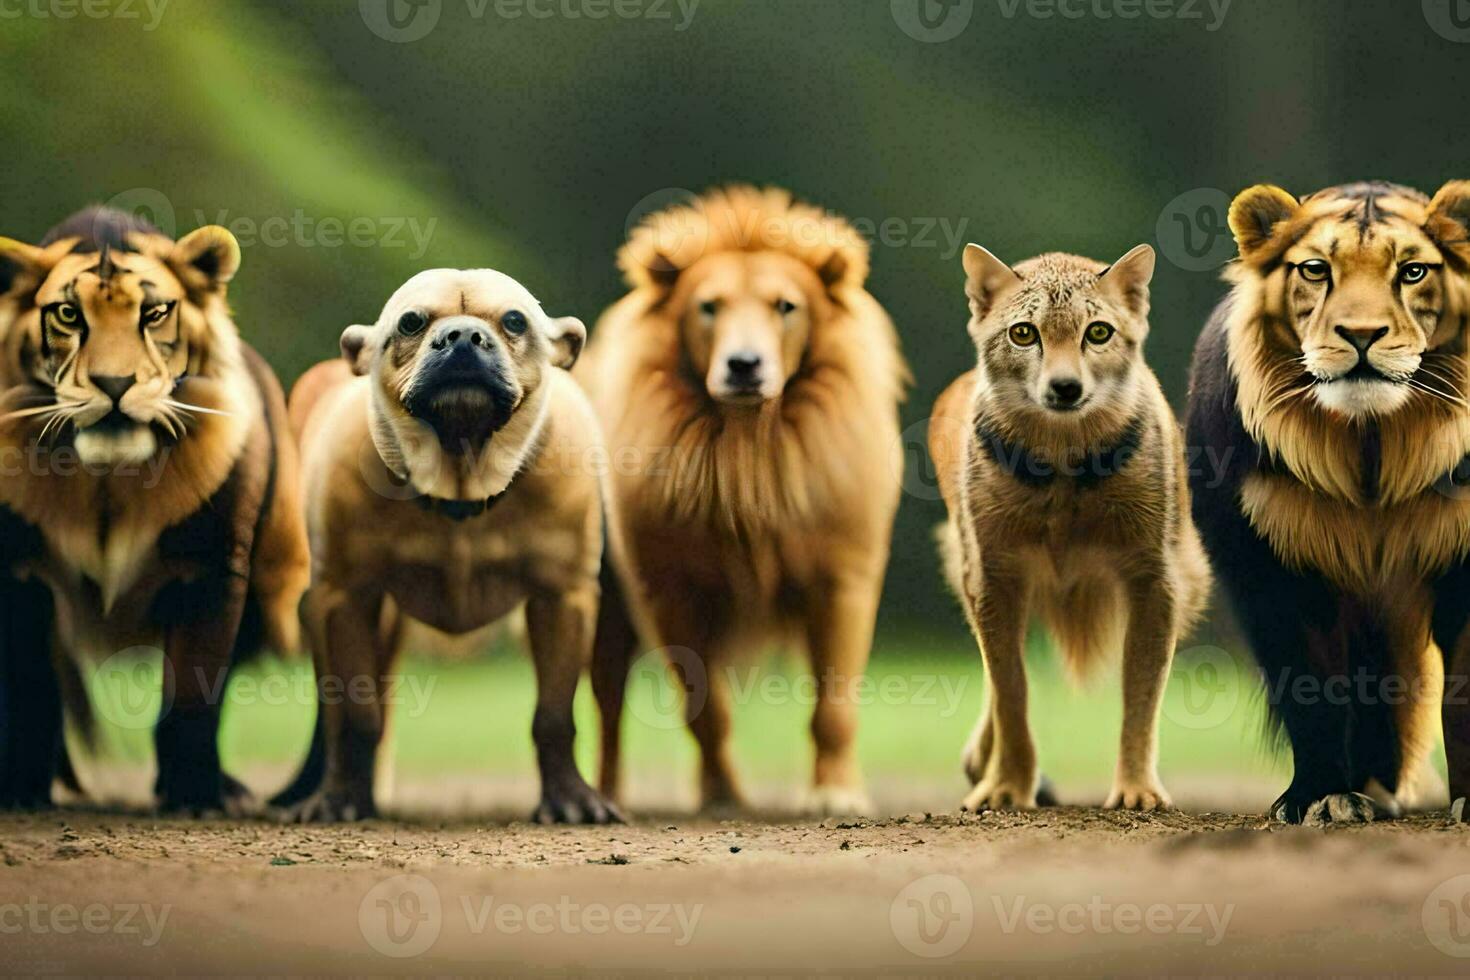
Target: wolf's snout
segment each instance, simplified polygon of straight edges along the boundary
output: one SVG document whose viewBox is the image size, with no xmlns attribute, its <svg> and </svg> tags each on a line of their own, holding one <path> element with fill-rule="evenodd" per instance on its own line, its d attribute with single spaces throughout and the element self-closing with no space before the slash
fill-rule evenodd
<svg viewBox="0 0 1470 980">
<path fill-rule="evenodd" d="M 1052 379 L 1049 384 L 1046 395 L 1046 400 L 1048 407 L 1057 408 L 1071 408 L 1076 406 L 1083 396 L 1084 388 L 1080 380 L 1068 377 Z"/>
</svg>

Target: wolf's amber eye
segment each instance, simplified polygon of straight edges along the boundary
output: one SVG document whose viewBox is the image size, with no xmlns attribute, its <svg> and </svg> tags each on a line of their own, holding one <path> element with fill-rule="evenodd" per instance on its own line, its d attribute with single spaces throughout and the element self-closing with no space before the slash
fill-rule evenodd
<svg viewBox="0 0 1470 980">
<path fill-rule="evenodd" d="M 426 327 L 428 322 L 427 318 L 422 312 L 415 310 L 409 310 L 401 315 L 397 325 L 398 332 L 405 336 L 412 336 L 418 334 Z"/>
<path fill-rule="evenodd" d="M 1422 281 L 1427 275 L 1429 270 L 1427 264 L 1416 262 L 1410 262 L 1402 266 L 1399 272 L 1399 282 L 1406 284 L 1412 284 Z"/>
<path fill-rule="evenodd" d="M 1095 345 L 1105 344 L 1115 334 L 1115 328 L 1107 323 L 1098 321 L 1092 323 L 1086 328 L 1085 335 L 1087 341 Z"/>
<path fill-rule="evenodd" d="M 1313 282 L 1319 282 L 1326 281 L 1330 275 L 1330 264 L 1324 260 L 1314 259 L 1299 264 L 1298 270 L 1303 279 Z"/>
<path fill-rule="evenodd" d="M 796 309 L 796 305 L 784 299 L 778 299 L 774 305 L 776 310 L 781 316 L 785 316 L 791 313 Z"/>
<path fill-rule="evenodd" d="M 70 303 L 61 303 L 54 308 L 53 314 L 57 322 L 65 326 L 73 326 L 80 322 L 81 316 L 79 308 L 75 305 Z"/>
<path fill-rule="evenodd" d="M 1038 341 L 1039 337 L 1036 327 L 1029 323 L 1019 323 L 1009 327 L 1009 340 L 1018 346 L 1025 347 L 1033 345 Z"/>
<path fill-rule="evenodd" d="M 511 310 L 501 316 L 500 321 L 503 328 L 510 333 L 518 336 L 525 333 L 528 327 L 528 321 L 524 314 L 517 310 Z"/>
</svg>

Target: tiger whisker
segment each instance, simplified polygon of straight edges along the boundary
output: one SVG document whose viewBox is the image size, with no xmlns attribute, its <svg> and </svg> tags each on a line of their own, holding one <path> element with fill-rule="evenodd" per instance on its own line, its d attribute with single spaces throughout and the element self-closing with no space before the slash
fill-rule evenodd
<svg viewBox="0 0 1470 980">
<path fill-rule="evenodd" d="M 173 399 L 166 399 L 165 404 L 171 408 L 193 413 L 198 413 L 228 417 L 233 417 L 235 413 L 231 412 L 183 402 Z"/>
</svg>

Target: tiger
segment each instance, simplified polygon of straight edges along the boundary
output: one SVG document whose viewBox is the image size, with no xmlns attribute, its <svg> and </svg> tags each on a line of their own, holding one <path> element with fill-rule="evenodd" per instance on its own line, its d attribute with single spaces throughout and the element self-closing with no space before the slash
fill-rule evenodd
<svg viewBox="0 0 1470 980">
<path fill-rule="evenodd" d="M 1407 186 L 1371 181 L 1344 184 L 1298 198 L 1273 184 L 1252 186 L 1233 199 L 1227 221 L 1240 255 L 1225 271 L 1232 286 L 1198 339 L 1191 372 L 1187 432 L 1190 448 L 1223 465 L 1191 467 L 1194 518 L 1264 678 L 1270 711 L 1292 752 L 1294 776 L 1269 811 L 1279 821 L 1317 825 L 1363 823 L 1423 804 L 1437 778 L 1426 764 L 1442 711 L 1452 800 L 1470 794 L 1470 713 L 1465 702 L 1470 638 L 1470 414 L 1466 344 L 1470 294 L 1470 181 L 1449 181 L 1432 198 Z"/>
<path fill-rule="evenodd" d="M 163 648 L 163 705 L 154 727 L 157 806 L 168 813 L 239 812 L 251 804 L 247 788 L 220 768 L 217 734 L 225 682 L 233 665 L 261 646 L 292 652 L 299 641 L 298 606 L 310 574 L 296 452 L 279 383 L 263 359 L 241 340 L 225 295 L 242 259 L 236 238 L 221 226 L 204 226 L 175 241 L 143 219 L 114 209 L 90 207 L 61 222 L 36 245 L 0 237 L 0 807 L 51 806 L 54 777 L 75 778 L 62 734 L 67 715 L 85 734 L 93 725 L 80 665 L 143 644 Z"/>
</svg>

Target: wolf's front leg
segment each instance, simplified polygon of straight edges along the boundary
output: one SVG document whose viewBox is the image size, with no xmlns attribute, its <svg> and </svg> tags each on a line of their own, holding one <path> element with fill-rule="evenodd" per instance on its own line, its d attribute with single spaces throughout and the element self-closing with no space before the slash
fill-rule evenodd
<svg viewBox="0 0 1470 980">
<path fill-rule="evenodd" d="M 1124 588 L 1128 617 L 1123 660 L 1123 688 L 1124 708 L 1120 753 L 1112 789 L 1105 804 L 1107 808 L 1151 811 L 1170 807 L 1171 802 L 1157 775 L 1158 716 L 1176 643 L 1176 603 L 1171 582 L 1163 575 L 1142 575 L 1128 580 Z"/>
<path fill-rule="evenodd" d="M 967 605 L 988 674 L 991 746 L 983 775 L 965 799 L 962 808 L 970 811 L 1007 807 L 1030 809 L 1037 806 L 1038 769 L 1035 749 L 1029 729 L 1026 680 L 1024 662 L 1024 642 L 1027 619 L 1026 587 L 1021 576 L 985 569 L 980 572 L 977 593 L 967 595 Z"/>
</svg>

